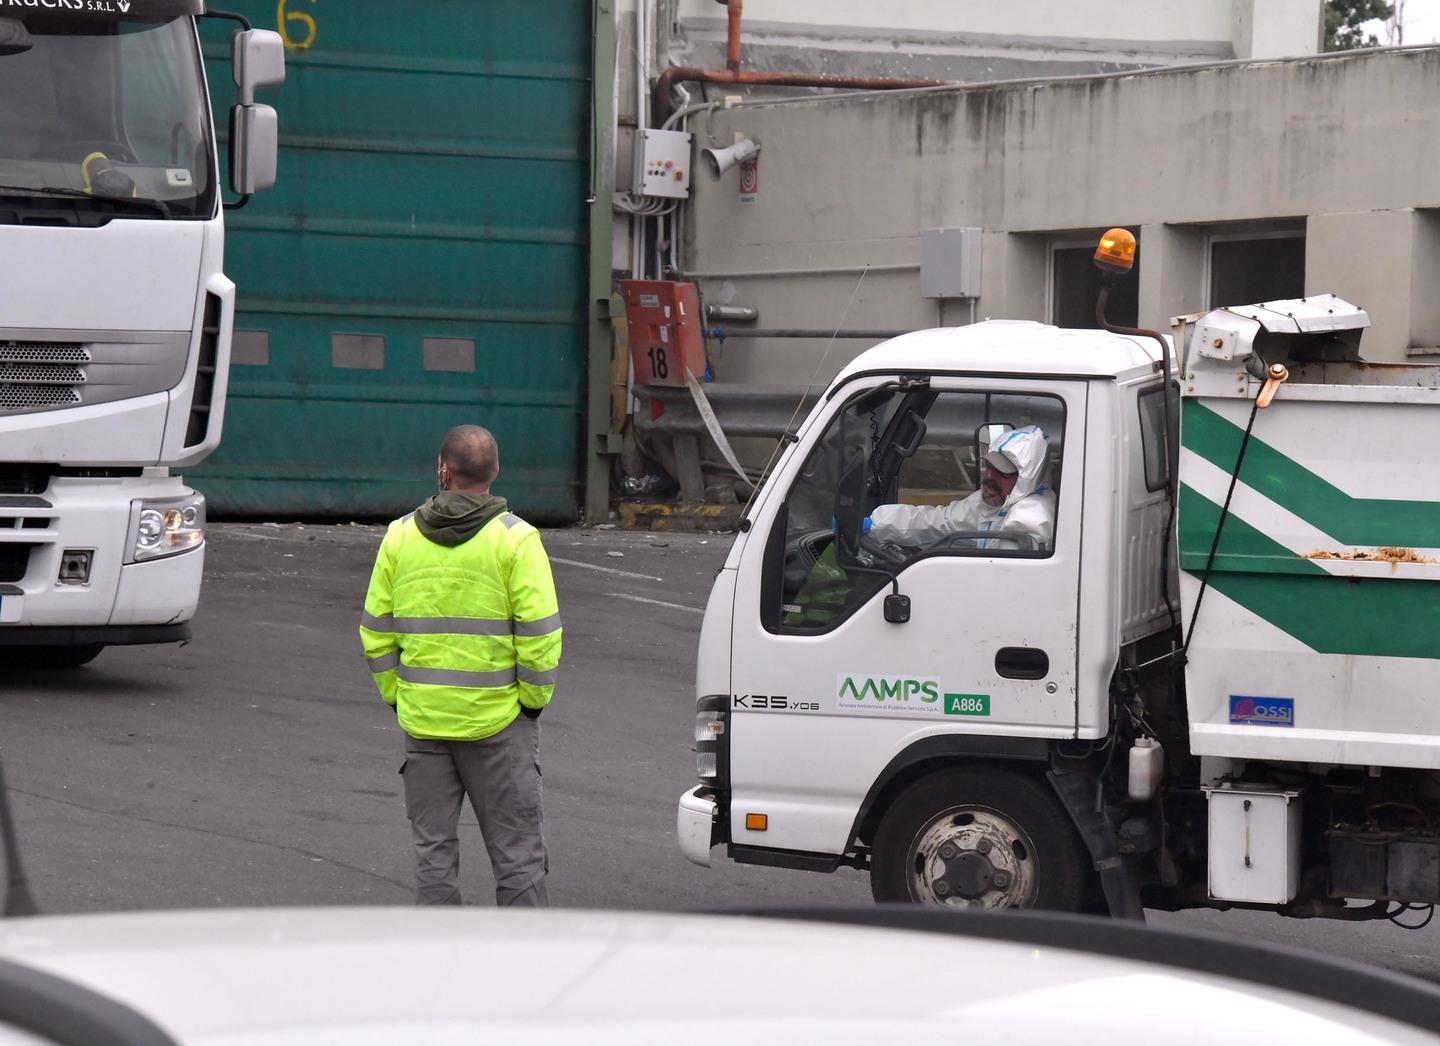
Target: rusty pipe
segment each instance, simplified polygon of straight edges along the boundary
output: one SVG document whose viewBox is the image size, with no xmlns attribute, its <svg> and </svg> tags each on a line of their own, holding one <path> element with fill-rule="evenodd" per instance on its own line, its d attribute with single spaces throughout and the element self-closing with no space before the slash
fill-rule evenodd
<svg viewBox="0 0 1440 1046">
<path fill-rule="evenodd" d="M 671 89 L 678 82 L 729 84 L 748 86 L 784 86 L 862 90 L 896 90 L 960 85 L 957 81 L 925 79 L 903 79 L 814 74 L 720 70 L 708 70 L 690 67 L 672 67 L 664 70 L 657 79 L 652 98 L 655 120 L 662 124 L 672 112 Z"/>
<path fill-rule="evenodd" d="M 728 33 L 727 38 L 727 67 L 730 72 L 738 73 L 740 66 L 740 51 L 741 23 L 743 0 L 727 0 Z"/>
</svg>

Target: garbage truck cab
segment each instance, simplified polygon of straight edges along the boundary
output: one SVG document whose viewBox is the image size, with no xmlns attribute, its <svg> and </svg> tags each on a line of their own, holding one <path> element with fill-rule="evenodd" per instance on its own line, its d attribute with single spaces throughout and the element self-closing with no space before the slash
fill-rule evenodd
<svg viewBox="0 0 1440 1046">
<path fill-rule="evenodd" d="M 876 899 L 979 908 L 1101 908 L 1132 918 L 1148 907 L 1265 906 L 1294 915 L 1358 916 L 1344 898 L 1371 898 L 1365 917 L 1394 914 L 1389 903 L 1440 901 L 1440 705 L 1440 567 L 1440 371 L 1368 366 L 1355 355 L 1365 313 L 1327 294 L 1301 301 L 1216 311 L 1177 322 L 1175 343 L 1148 332 L 1079 331 L 1008 320 L 906 334 L 868 351 L 843 370 L 802 425 L 747 515 L 706 607 L 697 668 L 696 747 L 701 783 L 682 797 L 677 820 L 682 851 L 704 865 L 717 844 L 735 861 L 827 872 L 845 865 L 868 869 Z M 1173 343 L 1183 350 L 1167 398 L 1165 375 Z M 1183 452 L 1174 440 L 1183 396 Z M 1412 448 L 1384 458 L 1376 446 Z"/>
</svg>

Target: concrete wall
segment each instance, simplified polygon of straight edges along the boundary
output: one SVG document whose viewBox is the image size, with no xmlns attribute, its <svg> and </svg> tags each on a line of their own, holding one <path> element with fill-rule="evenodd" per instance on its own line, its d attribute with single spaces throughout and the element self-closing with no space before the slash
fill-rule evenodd
<svg viewBox="0 0 1440 1046">
<path fill-rule="evenodd" d="M 1440 312 L 1433 280 L 1440 272 L 1440 233 L 1432 209 L 1440 207 L 1440 48 L 1425 48 L 1259 63 L 1237 63 L 1054 82 L 1008 83 L 957 89 L 746 105 L 695 118 L 691 129 L 724 143 L 739 133 L 760 140 L 759 193 L 749 204 L 738 196 L 734 171 L 717 182 L 700 175 L 687 214 L 683 268 L 699 279 L 708 300 L 760 307 L 762 328 L 900 328 L 968 321 L 970 303 L 924 299 L 919 292 L 919 231 L 940 226 L 979 226 L 985 230 L 980 315 L 1046 319 L 1048 251 L 1053 243 L 1084 240 L 1111 224 L 1132 227 L 1140 236 L 1140 322 L 1156 326 L 1205 304 L 1206 236 L 1241 223 L 1284 221 L 1306 232 L 1304 288 L 1331 291 L 1369 308 L 1376 325 L 1364 344 L 1371 359 L 1402 360 L 1440 344 Z M 718 366 L 722 380 L 774 383 L 826 378 L 867 343 L 775 340 L 727 341 Z"/>
<path fill-rule="evenodd" d="M 1319 49 L 1322 0 L 981 0 L 909 0 L 902 4 L 878 4 L 870 0 L 746 0 L 743 11 L 742 67 L 749 70 L 930 78 L 971 82 L 1087 74 L 1202 61 L 1311 55 Z M 622 122 L 633 123 L 635 59 L 642 54 L 651 79 L 669 64 L 724 69 L 727 31 L 726 5 L 715 0 L 616 0 Z M 636 49 L 634 30 L 636 4 L 643 1 L 648 20 L 647 46 Z"/>
<path fill-rule="evenodd" d="M 898 52 L 923 65 L 927 52 L 957 56 L 988 54 L 994 60 L 1108 61 L 1125 64 L 1168 64 L 1178 57 L 1285 57 L 1314 54 L 1318 50 L 1321 0 L 1074 0 L 966 0 L 912 0 L 903 4 L 877 4 L 870 0 L 747 0 L 744 6 L 745 41 L 754 54 L 743 56 L 765 68 L 780 50 L 792 49 L 791 59 L 825 51 L 828 71 L 839 72 L 846 63 L 864 64 L 864 53 Z M 724 5 L 711 0 L 671 0 L 677 49 L 699 57 L 723 46 L 726 25 Z"/>
</svg>

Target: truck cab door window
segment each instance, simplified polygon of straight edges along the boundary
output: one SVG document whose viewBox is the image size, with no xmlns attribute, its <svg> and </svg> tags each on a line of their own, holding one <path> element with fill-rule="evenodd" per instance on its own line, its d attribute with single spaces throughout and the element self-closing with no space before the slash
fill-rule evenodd
<svg viewBox="0 0 1440 1046">
<path fill-rule="evenodd" d="M 1064 409 L 1058 397 L 1007 393 L 933 391 L 926 382 L 883 385 L 853 397 L 836 415 L 807 458 L 776 521 L 761 614 L 769 631 L 809 634 L 830 631 L 866 603 L 912 563 L 931 556 L 1048 557 L 1054 548 L 1057 485 L 1061 474 Z"/>
</svg>

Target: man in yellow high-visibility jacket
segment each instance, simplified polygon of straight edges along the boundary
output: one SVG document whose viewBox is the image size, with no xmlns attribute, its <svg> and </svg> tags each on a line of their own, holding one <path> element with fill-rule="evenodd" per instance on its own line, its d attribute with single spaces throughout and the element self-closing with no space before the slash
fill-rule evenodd
<svg viewBox="0 0 1440 1046">
<path fill-rule="evenodd" d="M 561 623 L 549 562 L 536 529 L 509 512 L 506 501 L 489 493 L 500 469 L 497 442 L 485 428 L 466 425 L 449 430 L 442 443 L 438 460 L 440 493 L 389 526 L 375 561 L 360 628 L 366 658 L 381 696 L 395 711 L 407 738 L 403 778 L 417 861 L 416 901 L 422 904 L 460 904 L 457 828 L 463 797 L 469 795 L 492 863 L 498 905 L 546 906 L 547 857 L 543 837 L 538 718 L 552 698 L 561 652 Z"/>
</svg>

